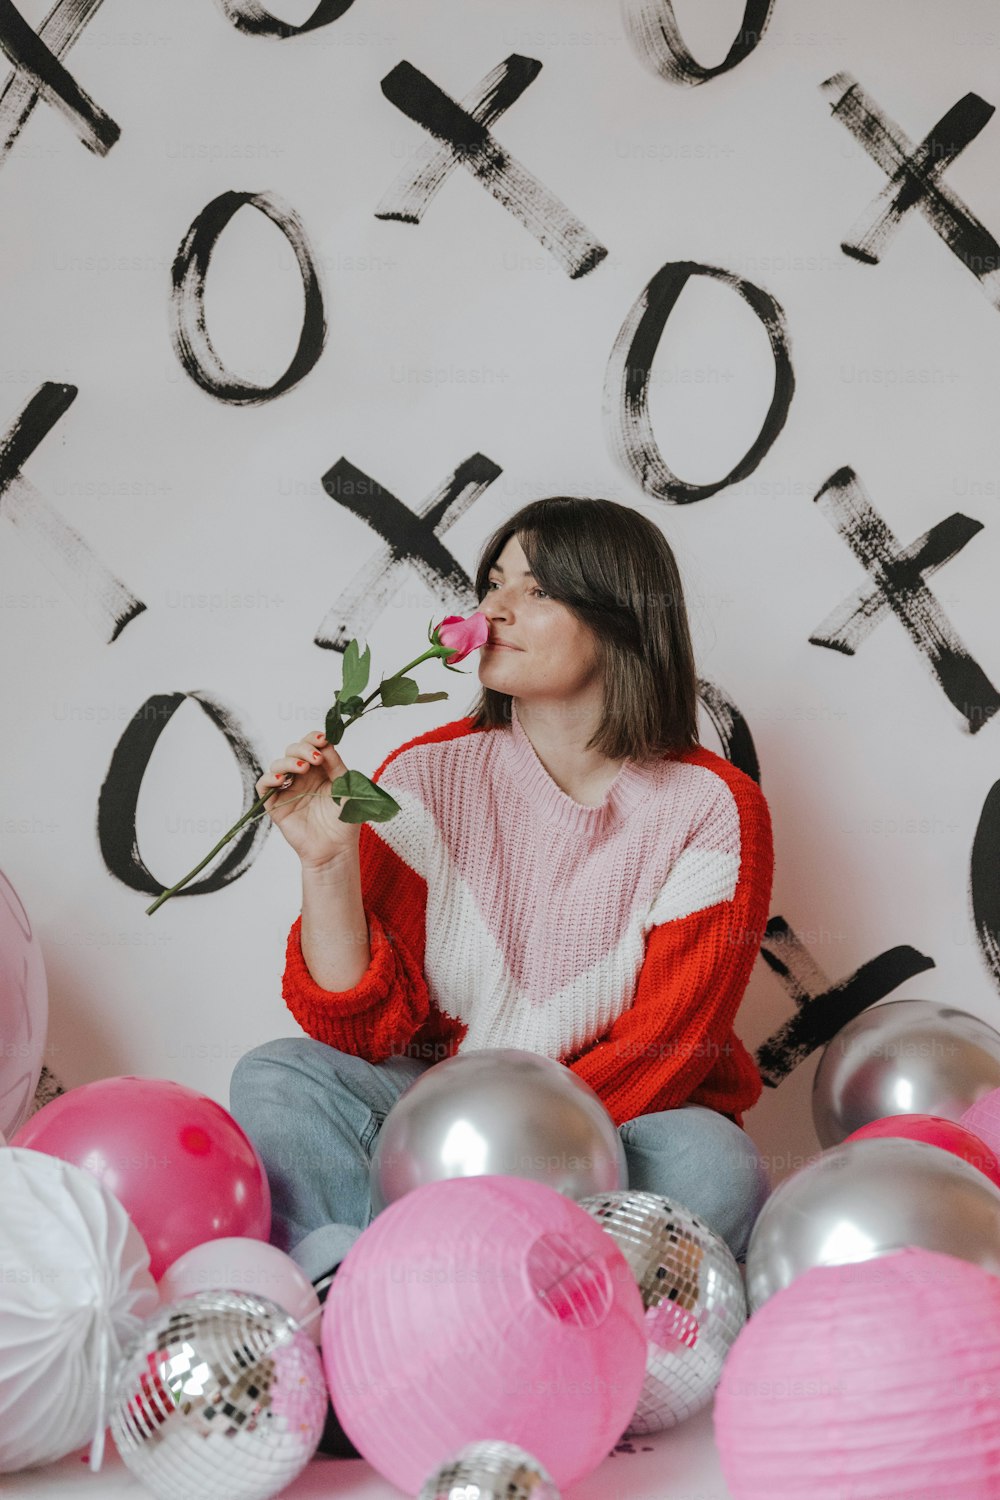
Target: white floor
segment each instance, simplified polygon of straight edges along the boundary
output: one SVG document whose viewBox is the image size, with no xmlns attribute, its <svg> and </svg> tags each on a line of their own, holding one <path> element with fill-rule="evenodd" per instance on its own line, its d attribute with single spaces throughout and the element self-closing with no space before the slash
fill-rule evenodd
<svg viewBox="0 0 1000 1500">
<path fill-rule="evenodd" d="M 624 1440 L 596 1471 L 566 1492 L 571 1500 L 695 1500 L 731 1500 L 731 1493 L 723 1480 L 713 1439 L 711 1406 L 670 1432 Z M 86 1452 L 69 1457 L 51 1466 L 2 1477 L 0 1484 L 4 1500 L 82 1500 L 85 1495 L 100 1500 L 107 1496 L 140 1498 L 149 1494 L 125 1469 L 110 1440 L 102 1471 L 92 1475 L 86 1461 Z M 385 1481 L 362 1459 L 347 1460 L 318 1456 L 282 1495 L 288 1500 L 318 1500 L 322 1497 L 343 1497 L 348 1500 L 398 1500 L 402 1492 Z M 232 1496 L 198 1496 L 190 1500 L 232 1500 Z"/>
</svg>

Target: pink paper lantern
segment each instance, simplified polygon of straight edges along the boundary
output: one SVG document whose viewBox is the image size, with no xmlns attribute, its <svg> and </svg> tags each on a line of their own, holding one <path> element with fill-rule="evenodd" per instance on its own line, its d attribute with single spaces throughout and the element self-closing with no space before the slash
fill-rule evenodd
<svg viewBox="0 0 1000 1500">
<path fill-rule="evenodd" d="M 724 1476 L 735 1500 L 845 1500 L 846 1495 L 874 1500 L 994 1500 L 1000 1498 L 1000 1279 L 961 1259 L 918 1247 L 856 1263 L 810 1268 L 765 1303 L 740 1331 L 723 1368 L 714 1408 L 715 1435 Z"/>
<path fill-rule="evenodd" d="M 467 1443 L 489 1439 L 511 1442 L 529 1451 L 564 1488 L 595 1469 L 627 1428 L 642 1389 L 647 1359 L 642 1300 L 627 1261 L 613 1240 L 585 1210 L 544 1183 L 510 1176 L 485 1175 L 435 1181 L 412 1190 L 377 1216 L 348 1252 L 331 1286 L 323 1312 L 322 1350 L 333 1403 L 342 1427 L 360 1453 L 389 1481 L 415 1496 L 429 1473 Z"/>
<path fill-rule="evenodd" d="M 961 1116 L 959 1123 L 983 1140 L 996 1154 L 1000 1157 L 1000 1089 L 994 1089 L 976 1100 Z"/>
<path fill-rule="evenodd" d="M 968 1126 L 943 1117 L 926 1114 L 900 1114 L 880 1118 L 866 1123 L 845 1138 L 845 1142 L 864 1139 L 887 1138 L 902 1138 L 922 1141 L 948 1151 L 975 1166 L 1000 1188 L 1000 1162 L 989 1145 Z"/>
<path fill-rule="evenodd" d="M 73 1162 L 99 1180 L 123 1205 L 149 1249 L 152 1275 L 157 1280 L 178 1257 L 197 1244 L 224 1235 L 268 1239 L 272 1212 L 269 1185 L 260 1157 L 241 1127 L 220 1104 L 192 1089 L 171 1080 L 124 1075 L 77 1086 L 49 1102 L 22 1126 L 12 1143 Z"/>
</svg>

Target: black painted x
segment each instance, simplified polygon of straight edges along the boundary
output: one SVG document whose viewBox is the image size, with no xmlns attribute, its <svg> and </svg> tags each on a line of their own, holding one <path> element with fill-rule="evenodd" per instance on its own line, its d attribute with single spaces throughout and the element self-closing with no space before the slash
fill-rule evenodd
<svg viewBox="0 0 1000 1500">
<path fill-rule="evenodd" d="M 447 605 L 469 612 L 477 607 L 472 580 L 440 540 L 440 534 L 447 530 L 503 471 L 483 454 L 475 453 L 459 465 L 454 472 L 413 511 L 382 486 L 342 457 L 323 475 L 321 483 L 328 494 L 369 525 L 381 537 L 383 545 L 332 606 L 317 632 L 314 644 L 343 652 L 351 638 L 365 639 L 374 619 L 387 605 L 395 589 L 397 572 L 411 565 L 423 579 L 431 593 Z"/>
</svg>

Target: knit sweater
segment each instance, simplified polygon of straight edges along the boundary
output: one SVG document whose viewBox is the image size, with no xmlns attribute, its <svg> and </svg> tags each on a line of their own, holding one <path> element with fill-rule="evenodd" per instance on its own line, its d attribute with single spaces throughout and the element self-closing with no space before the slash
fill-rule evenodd
<svg viewBox="0 0 1000 1500">
<path fill-rule="evenodd" d="M 308 1035 L 374 1063 L 400 1054 L 433 1062 L 465 1050 L 507 1047 L 540 1053 L 565 1063 L 596 1091 L 617 1125 L 643 1114 L 695 1102 L 732 1116 L 738 1125 L 763 1090 L 758 1068 L 732 1028 L 767 921 L 773 871 L 772 829 L 767 803 L 755 781 L 703 746 L 644 762 L 626 759 L 599 806 L 582 806 L 563 791 L 544 768 L 513 707 L 511 727 L 475 730 L 467 717 L 418 736 L 391 753 L 373 776 L 401 805 L 391 821 L 362 825 L 359 838 L 361 880 L 372 962 L 354 989 L 333 993 L 316 984 L 302 957 L 300 912 L 288 936 L 282 992 L 290 1011 Z"/>
</svg>

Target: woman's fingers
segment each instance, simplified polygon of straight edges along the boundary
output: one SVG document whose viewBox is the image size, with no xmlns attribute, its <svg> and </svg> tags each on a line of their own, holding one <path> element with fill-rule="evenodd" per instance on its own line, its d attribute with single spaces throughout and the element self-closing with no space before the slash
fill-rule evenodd
<svg viewBox="0 0 1000 1500">
<path fill-rule="evenodd" d="M 332 757 L 336 769 L 343 770 L 343 763 L 335 750 L 328 743 L 324 734 L 318 730 L 302 740 L 294 742 L 287 747 L 285 755 L 272 761 L 269 771 L 259 778 L 255 788 L 259 796 L 277 787 L 288 789 L 293 783 L 295 777 L 312 768 L 318 768 L 329 763 L 328 757 Z"/>
</svg>

